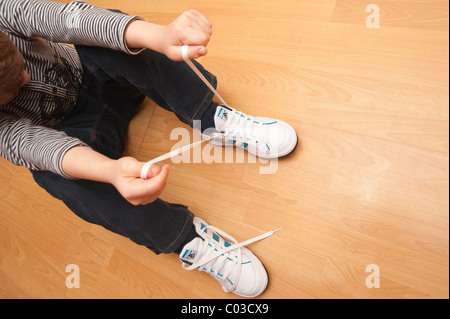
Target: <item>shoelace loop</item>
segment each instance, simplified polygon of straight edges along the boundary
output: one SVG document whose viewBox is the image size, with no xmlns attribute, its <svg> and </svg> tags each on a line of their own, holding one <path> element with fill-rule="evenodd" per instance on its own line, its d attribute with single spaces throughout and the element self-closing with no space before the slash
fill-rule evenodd
<svg viewBox="0 0 450 319">
<path fill-rule="evenodd" d="M 224 282 L 221 286 L 225 292 L 233 291 L 233 287 L 237 286 L 240 277 L 241 265 L 241 252 L 240 248 L 269 237 L 281 229 L 281 228 L 263 234 L 240 243 L 230 235 L 213 226 L 209 225 L 204 228 L 200 234 L 204 240 L 200 253 L 201 258 L 197 261 L 188 267 L 183 262 L 182 267 L 187 270 L 197 269 L 200 271 L 205 271 L 220 281 Z M 208 240 L 208 237 L 202 233 L 202 232 L 208 229 L 233 242 L 234 244 L 227 247 L 223 247 L 217 248 L 218 244 L 215 243 L 214 240 Z M 226 287 L 225 282 L 228 278 L 232 274 L 235 281 L 227 281 L 231 284 L 230 289 Z M 237 260 L 229 258 L 230 254 L 237 256 Z"/>
</svg>

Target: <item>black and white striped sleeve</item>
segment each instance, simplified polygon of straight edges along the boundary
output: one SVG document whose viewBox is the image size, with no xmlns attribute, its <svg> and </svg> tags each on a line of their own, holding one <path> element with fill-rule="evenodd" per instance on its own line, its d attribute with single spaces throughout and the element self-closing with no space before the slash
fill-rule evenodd
<svg viewBox="0 0 450 319">
<path fill-rule="evenodd" d="M 41 170 L 50 171 L 66 178 L 71 178 L 62 170 L 62 160 L 66 152 L 73 147 L 86 144 L 76 138 L 68 136 L 63 132 L 41 126 L 33 125 L 29 119 L 18 119 L 14 117 L 4 116 L 0 113 L 0 156 L 17 165 L 24 166 L 32 170 Z"/>
<path fill-rule="evenodd" d="M 40 0 L 2 0 L 0 3 L 0 26 L 2 29 L 9 30 L 18 36 L 31 38 L 36 37 L 41 37 L 53 42 L 57 42 L 83 45 L 107 47 L 112 49 L 124 51 L 131 54 L 140 52 L 127 47 L 125 39 L 125 31 L 129 23 L 137 19 L 143 20 L 138 16 L 131 16 L 126 14 L 114 12 L 102 8 L 96 7 L 82 1 L 73 1 L 67 4 L 52 1 Z"/>
</svg>

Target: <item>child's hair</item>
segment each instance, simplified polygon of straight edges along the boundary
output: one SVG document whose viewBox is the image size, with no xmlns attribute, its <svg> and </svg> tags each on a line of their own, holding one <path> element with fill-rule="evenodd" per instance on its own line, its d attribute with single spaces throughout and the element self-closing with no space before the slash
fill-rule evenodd
<svg viewBox="0 0 450 319">
<path fill-rule="evenodd" d="M 0 31 L 0 105 L 7 103 L 10 100 L 17 95 L 23 81 L 24 69 L 24 61 L 22 56 L 17 48 L 8 36 L 4 32 Z"/>
</svg>

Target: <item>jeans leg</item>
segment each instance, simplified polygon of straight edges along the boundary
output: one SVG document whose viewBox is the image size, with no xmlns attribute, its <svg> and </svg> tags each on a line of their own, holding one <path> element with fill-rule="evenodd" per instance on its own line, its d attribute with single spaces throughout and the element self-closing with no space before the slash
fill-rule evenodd
<svg viewBox="0 0 450 319">
<path fill-rule="evenodd" d="M 51 195 L 63 201 L 76 215 L 89 222 L 102 226 L 107 229 L 130 239 L 138 244 L 146 246 L 156 253 L 169 253 L 175 251 L 183 242 L 192 227 L 193 214 L 183 205 L 171 204 L 159 199 L 152 203 L 135 207 L 123 198 L 113 185 L 85 180 L 69 180 L 50 172 L 32 171 L 35 181 Z M 73 113 L 56 128 L 82 140 L 101 153 L 112 158 L 119 158 L 123 149 L 129 119 L 144 97 L 127 87 L 122 87 L 110 79 L 106 77 L 99 81 L 90 73 L 85 70 L 83 77 L 83 82 L 76 107 Z M 110 90 L 114 88 L 115 96 L 102 96 L 97 94 L 103 90 Z M 122 113 L 118 112 L 120 106 Z"/>
<path fill-rule="evenodd" d="M 212 100 L 214 95 L 184 61 L 175 62 L 160 53 L 147 49 L 137 55 L 132 55 L 103 48 L 96 47 L 76 46 L 77 50 L 85 68 L 97 76 L 105 74 L 121 85 L 134 88 L 154 101 L 162 107 L 175 113 L 178 118 L 185 123 L 192 126 L 194 120 L 199 120 L 208 108 L 218 106 Z M 198 63 L 194 61 L 197 67 L 213 86 L 217 86 L 216 77 L 207 71 Z M 102 92 L 103 96 L 107 95 L 112 92 Z"/>
<path fill-rule="evenodd" d="M 88 222 L 99 225 L 111 231 L 126 237 L 140 245 L 144 245 L 156 253 L 170 253 L 176 250 L 183 242 L 189 232 L 192 225 L 193 214 L 184 206 L 168 203 L 160 199 L 148 205 L 134 206 L 125 200 L 111 184 L 82 180 L 69 180 L 50 172 L 43 172 L 33 171 L 33 177 L 37 183 L 54 197 L 61 200 L 78 216 Z"/>
</svg>

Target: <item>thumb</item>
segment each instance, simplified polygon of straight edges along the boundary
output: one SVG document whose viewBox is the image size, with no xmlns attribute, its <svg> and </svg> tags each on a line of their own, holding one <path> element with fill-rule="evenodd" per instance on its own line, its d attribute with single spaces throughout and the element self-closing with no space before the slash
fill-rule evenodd
<svg viewBox="0 0 450 319">
<path fill-rule="evenodd" d="M 204 46 L 198 45 L 194 45 L 192 46 L 188 46 L 187 51 L 187 55 L 188 59 L 193 60 L 191 59 L 196 59 L 207 54 L 207 48 Z M 166 56 L 170 59 L 174 61 L 181 61 L 184 59 L 183 56 L 183 46 L 179 46 L 177 45 L 175 46 L 170 46 L 166 53 Z"/>
<path fill-rule="evenodd" d="M 155 164 L 151 164 L 147 169 L 146 167 L 147 173 L 147 175 L 145 179 L 149 179 L 159 174 L 161 170 L 161 167 Z M 147 163 L 135 161 L 140 164 L 136 166 L 136 171 L 139 175 L 140 177 L 143 172 L 143 170 Z"/>
<path fill-rule="evenodd" d="M 164 165 L 158 175 L 155 176 L 147 180 L 146 179 L 146 184 L 149 190 L 155 191 L 162 190 L 164 187 L 166 183 L 168 177 L 169 171 L 169 165 Z"/>
<path fill-rule="evenodd" d="M 207 50 L 205 46 L 195 45 L 183 45 L 180 52 L 183 60 L 186 53 L 188 59 L 193 60 L 191 59 L 196 59 L 207 54 Z M 187 48 L 187 52 L 186 50 Z"/>
<path fill-rule="evenodd" d="M 153 164 L 150 167 L 149 172 L 147 177 L 148 179 L 158 175 L 161 171 L 161 167 L 157 165 Z"/>
<path fill-rule="evenodd" d="M 207 54 L 207 50 L 205 46 L 189 46 L 188 51 L 188 58 L 191 59 L 196 59 Z"/>
</svg>

